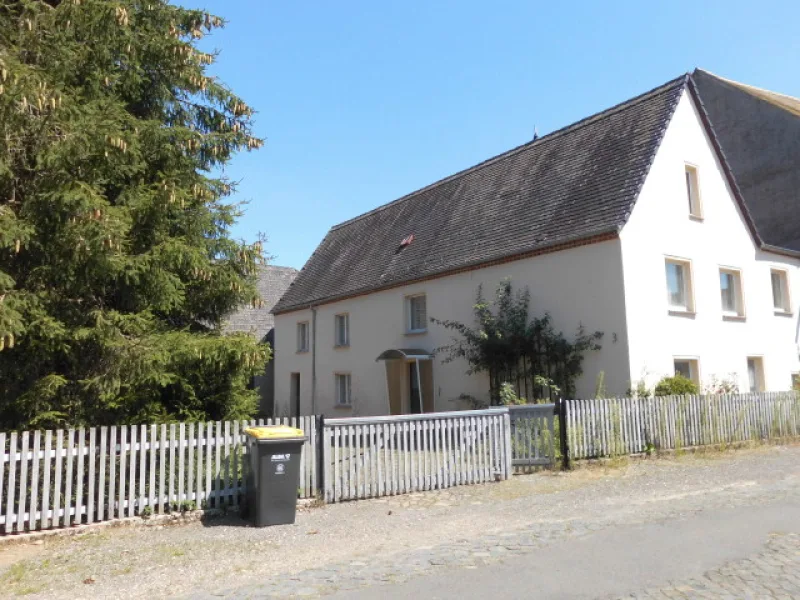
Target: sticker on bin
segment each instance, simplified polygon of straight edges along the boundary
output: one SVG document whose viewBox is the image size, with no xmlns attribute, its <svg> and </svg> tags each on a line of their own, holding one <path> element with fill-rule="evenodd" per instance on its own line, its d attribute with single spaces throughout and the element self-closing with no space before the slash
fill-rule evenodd
<svg viewBox="0 0 800 600">
<path fill-rule="evenodd" d="M 289 439 L 303 437 L 304 433 L 303 430 L 287 426 L 279 425 L 273 426 L 265 426 L 253 427 L 245 429 L 244 433 L 258 439 Z"/>
</svg>

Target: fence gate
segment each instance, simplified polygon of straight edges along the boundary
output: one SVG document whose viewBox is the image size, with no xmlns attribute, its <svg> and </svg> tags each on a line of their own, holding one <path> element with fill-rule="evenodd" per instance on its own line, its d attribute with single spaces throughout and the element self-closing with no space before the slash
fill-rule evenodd
<svg viewBox="0 0 800 600">
<path fill-rule="evenodd" d="M 475 411 L 459 411 L 378 417 L 328 419 L 324 420 L 322 458 L 324 470 L 325 502 L 336 502 L 431 490 L 508 479 L 511 474 L 510 425 L 508 410 L 504 407 Z"/>
<path fill-rule="evenodd" d="M 512 463 L 514 467 L 531 466 L 552 466 L 555 462 L 554 404 L 529 405 L 509 406 L 511 426 Z"/>
</svg>

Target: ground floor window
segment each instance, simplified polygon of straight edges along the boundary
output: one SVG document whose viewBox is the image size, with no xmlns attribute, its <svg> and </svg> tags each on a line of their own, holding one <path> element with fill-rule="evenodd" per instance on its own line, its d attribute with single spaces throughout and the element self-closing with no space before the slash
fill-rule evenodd
<svg viewBox="0 0 800 600">
<path fill-rule="evenodd" d="M 752 393 L 756 393 L 765 391 L 763 360 L 763 357 L 747 357 L 747 366 L 749 390 Z"/>
<path fill-rule="evenodd" d="M 351 406 L 351 374 L 335 373 L 336 395 L 336 404 L 339 406 Z"/>
<path fill-rule="evenodd" d="M 680 375 L 698 384 L 699 384 L 699 369 L 698 360 L 694 358 L 674 358 L 674 372 L 676 375 Z"/>
</svg>

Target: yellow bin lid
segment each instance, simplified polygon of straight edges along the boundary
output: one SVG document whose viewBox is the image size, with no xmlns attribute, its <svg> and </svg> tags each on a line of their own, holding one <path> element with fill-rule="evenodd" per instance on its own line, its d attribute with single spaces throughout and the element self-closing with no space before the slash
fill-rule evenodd
<svg viewBox="0 0 800 600">
<path fill-rule="evenodd" d="M 303 430 L 283 425 L 273 425 L 271 426 L 263 426 L 253 427 L 245 429 L 244 433 L 258 439 L 282 439 L 304 437 Z"/>
</svg>

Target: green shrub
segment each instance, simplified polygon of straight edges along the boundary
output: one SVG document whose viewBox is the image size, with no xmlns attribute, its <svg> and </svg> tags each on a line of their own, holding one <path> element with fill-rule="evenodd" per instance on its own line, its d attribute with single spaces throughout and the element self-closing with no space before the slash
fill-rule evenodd
<svg viewBox="0 0 800 600">
<path fill-rule="evenodd" d="M 665 377 L 660 380 L 655 389 L 655 396 L 688 395 L 698 394 L 698 385 L 686 377 L 676 373 L 673 377 Z"/>
</svg>

